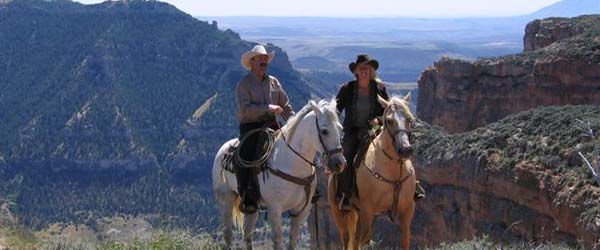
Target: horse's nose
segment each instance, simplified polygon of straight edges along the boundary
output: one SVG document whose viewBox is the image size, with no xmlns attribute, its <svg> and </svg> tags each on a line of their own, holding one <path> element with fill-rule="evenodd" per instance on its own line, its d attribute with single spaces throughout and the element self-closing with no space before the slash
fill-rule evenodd
<svg viewBox="0 0 600 250">
<path fill-rule="evenodd" d="M 346 165 L 346 161 L 345 158 L 341 157 L 335 157 L 333 158 L 332 158 L 329 165 L 332 171 L 333 172 L 337 174 L 338 173 L 340 173 L 344 171 Z"/>
</svg>

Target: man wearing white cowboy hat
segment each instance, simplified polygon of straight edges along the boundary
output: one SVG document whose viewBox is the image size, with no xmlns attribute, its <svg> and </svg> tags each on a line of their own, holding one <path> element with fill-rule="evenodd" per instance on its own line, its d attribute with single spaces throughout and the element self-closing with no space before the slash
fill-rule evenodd
<svg viewBox="0 0 600 250">
<path fill-rule="evenodd" d="M 267 53 L 265 47 L 261 45 L 256 45 L 252 50 L 245 53 L 241 56 L 241 66 L 250 72 L 237 83 L 236 90 L 237 118 L 240 124 L 240 139 L 250 131 L 259 128 L 264 128 L 269 127 L 276 130 L 278 126 L 275 115 L 280 114 L 287 118 L 294 114 L 287 95 L 283 89 L 277 78 L 266 74 L 268 65 L 274 57 L 274 52 Z M 254 213 L 257 209 L 257 203 L 259 198 L 258 185 L 255 175 L 257 174 L 257 168 L 249 168 L 239 167 L 236 173 L 236 177 L 238 184 L 238 191 L 242 199 L 240 206 L 240 210 L 245 213 Z M 244 145 L 240 145 L 240 156 L 246 160 L 255 160 L 258 156 L 257 149 L 261 148 L 265 141 L 261 136 L 263 133 L 255 133 L 250 136 L 244 141 Z"/>
</svg>

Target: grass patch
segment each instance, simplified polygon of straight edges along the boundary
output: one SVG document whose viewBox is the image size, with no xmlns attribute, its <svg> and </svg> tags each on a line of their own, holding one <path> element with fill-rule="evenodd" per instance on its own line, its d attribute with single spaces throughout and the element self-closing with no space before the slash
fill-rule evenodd
<svg viewBox="0 0 600 250">
<path fill-rule="evenodd" d="M 572 248 L 565 244 L 559 243 L 544 243 L 528 242 L 506 243 L 498 243 L 491 241 L 489 237 L 485 235 L 475 238 L 474 239 L 452 243 L 442 243 L 438 246 L 429 250 L 477 250 L 490 249 L 513 250 L 535 249 L 538 250 L 583 250 L 583 248 Z"/>
<path fill-rule="evenodd" d="M 214 241 L 209 235 L 205 235 L 194 236 L 187 233 L 174 231 L 168 233 L 164 232 L 154 233 L 150 239 L 146 240 L 133 239 L 131 242 L 119 242 L 97 243 L 74 240 L 68 240 L 63 238 L 59 238 L 48 240 L 42 240 L 30 238 L 26 238 L 16 235 L 8 236 L 7 245 L 8 249 L 15 250 L 208 250 L 221 249 L 221 246 Z"/>
</svg>

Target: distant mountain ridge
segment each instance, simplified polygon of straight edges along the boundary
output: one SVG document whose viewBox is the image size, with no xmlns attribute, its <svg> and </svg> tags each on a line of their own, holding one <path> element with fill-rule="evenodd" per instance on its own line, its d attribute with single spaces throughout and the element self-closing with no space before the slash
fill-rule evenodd
<svg viewBox="0 0 600 250">
<path fill-rule="evenodd" d="M 376 17 L 372 18 L 357 17 L 353 18 L 319 17 L 254 17 L 250 16 L 228 17 L 197 17 L 206 20 L 217 20 L 221 26 L 234 29 L 246 39 L 265 42 L 273 42 L 286 49 L 295 68 L 300 69 L 321 80 L 332 89 L 337 90 L 339 84 L 351 77 L 345 65 L 358 53 L 368 53 L 379 60 L 381 66 L 378 72 L 382 79 L 393 82 L 410 82 L 417 81 L 421 71 L 443 56 L 472 60 L 482 57 L 491 57 L 517 53 L 521 50 L 523 29 L 531 20 L 552 17 L 572 17 L 584 14 L 600 14 L 600 1 L 592 0 L 563 0 L 532 13 L 518 16 L 491 17 L 439 18 Z"/>
<path fill-rule="evenodd" d="M 551 17 L 575 17 L 580 15 L 591 14 L 600 14 L 600 1 L 596 0 L 563 0 L 549 6 L 543 8 L 526 16 L 530 19 L 537 19 Z"/>
</svg>

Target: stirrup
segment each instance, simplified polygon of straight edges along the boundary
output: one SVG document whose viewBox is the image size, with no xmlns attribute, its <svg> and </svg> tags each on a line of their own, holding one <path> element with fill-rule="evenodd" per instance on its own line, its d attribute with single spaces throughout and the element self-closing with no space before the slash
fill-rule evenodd
<svg viewBox="0 0 600 250">
<path fill-rule="evenodd" d="M 416 182 L 416 187 L 414 195 L 414 200 L 418 200 L 426 198 L 426 192 L 422 185 L 421 185 L 419 181 Z"/>
</svg>

